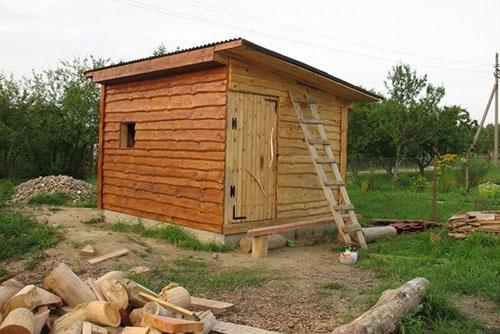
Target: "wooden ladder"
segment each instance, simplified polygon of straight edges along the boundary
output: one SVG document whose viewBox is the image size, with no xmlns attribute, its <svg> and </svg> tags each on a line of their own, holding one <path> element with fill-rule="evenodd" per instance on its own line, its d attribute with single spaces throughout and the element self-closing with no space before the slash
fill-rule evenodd
<svg viewBox="0 0 500 334">
<path fill-rule="evenodd" d="M 347 192 L 346 187 L 333 152 L 331 143 L 328 138 L 314 100 L 310 98 L 302 99 L 295 98 L 289 90 L 289 95 L 303 132 L 309 151 L 323 190 L 331 211 L 339 233 L 346 244 L 352 243 L 350 235 L 352 233 L 362 248 L 368 248 L 366 243 L 362 230 Z M 311 134 L 309 130 L 309 125 L 313 126 L 317 126 L 320 138 L 312 138 Z M 328 180 L 324 168 L 327 164 L 332 168 L 334 180 Z M 312 117 L 306 119 L 301 107 L 302 104 L 309 106 Z M 323 146 L 326 153 L 326 159 L 319 159 L 318 151 L 316 146 Z M 342 215 L 342 211 L 348 212 L 348 219 L 345 224 Z M 332 189 L 337 188 L 340 195 L 340 202 L 335 197 L 336 192 Z"/>
</svg>

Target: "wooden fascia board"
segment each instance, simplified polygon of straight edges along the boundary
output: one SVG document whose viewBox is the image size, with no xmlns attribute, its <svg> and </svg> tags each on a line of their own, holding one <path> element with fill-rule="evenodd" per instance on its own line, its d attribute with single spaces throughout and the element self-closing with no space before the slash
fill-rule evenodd
<svg viewBox="0 0 500 334">
<path fill-rule="evenodd" d="M 213 46 L 206 48 L 150 59 L 100 70 L 98 70 L 87 73 L 87 77 L 91 78 L 95 82 L 104 82 L 112 80 L 116 80 L 143 75 L 152 74 L 165 71 L 207 63 L 217 62 L 215 55 L 215 49 Z"/>
</svg>

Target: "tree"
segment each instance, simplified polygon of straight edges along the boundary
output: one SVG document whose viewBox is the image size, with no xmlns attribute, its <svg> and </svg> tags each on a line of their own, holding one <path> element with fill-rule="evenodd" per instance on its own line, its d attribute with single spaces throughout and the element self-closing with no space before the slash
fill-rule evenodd
<svg viewBox="0 0 500 334">
<path fill-rule="evenodd" d="M 162 42 L 161 44 L 157 46 L 157 47 L 153 52 L 153 56 L 161 56 L 167 54 L 167 49 L 166 45 Z"/>
</svg>

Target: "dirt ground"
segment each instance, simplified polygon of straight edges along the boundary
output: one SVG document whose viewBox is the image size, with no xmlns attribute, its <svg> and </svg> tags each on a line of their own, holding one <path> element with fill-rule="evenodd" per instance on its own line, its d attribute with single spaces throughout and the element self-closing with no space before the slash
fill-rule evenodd
<svg viewBox="0 0 500 334">
<path fill-rule="evenodd" d="M 368 308 L 370 290 L 383 283 L 370 271 L 339 264 L 336 254 L 331 251 L 331 245 L 323 244 L 312 246 L 301 246 L 271 251 L 268 258 L 258 260 L 236 250 L 226 253 L 216 253 L 196 252 L 178 248 L 160 240 L 146 238 L 133 234 L 115 232 L 93 225 L 81 223 L 100 216 L 97 210 L 85 208 L 68 208 L 24 207 L 16 209 L 22 214 L 63 228 L 65 238 L 54 248 L 44 251 L 45 256 L 33 271 L 26 271 L 24 261 L 8 263 L 6 269 L 12 273 L 18 273 L 17 278 L 25 283 L 39 284 L 52 268 L 62 261 L 68 264 L 83 278 L 99 276 L 107 271 L 133 267 L 141 265 L 153 268 L 167 264 L 181 258 L 192 257 L 221 267 L 233 269 L 244 268 L 254 269 L 267 273 L 270 277 L 263 286 L 230 291 L 203 296 L 236 304 L 235 309 L 219 317 L 222 320 L 278 331 L 284 333 L 328 333 L 340 324 L 356 317 Z M 93 265 L 88 264 L 85 258 L 78 251 L 87 244 L 93 245 L 99 255 L 125 247 L 132 251 L 126 256 Z M 334 282 L 342 283 L 342 288 L 325 291 L 321 286 Z"/>
</svg>

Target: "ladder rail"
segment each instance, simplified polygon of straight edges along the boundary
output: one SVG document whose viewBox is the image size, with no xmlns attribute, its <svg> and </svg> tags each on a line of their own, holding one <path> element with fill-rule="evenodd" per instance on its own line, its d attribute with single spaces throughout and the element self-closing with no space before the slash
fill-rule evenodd
<svg viewBox="0 0 500 334">
<path fill-rule="evenodd" d="M 358 241 L 363 248 L 367 247 L 364 237 L 346 189 L 345 184 L 339 169 L 329 140 L 314 101 L 310 98 L 306 98 L 306 102 L 297 101 L 289 90 L 289 96 L 302 129 L 317 174 L 320 180 L 320 183 L 326 198 L 329 203 L 329 206 L 340 234 L 346 243 L 351 243 L 350 233 L 345 231 L 351 230 L 355 227 L 354 233 Z M 319 158 L 316 144 L 324 146 L 328 162 L 326 164 L 330 165 L 333 171 L 334 181 L 328 181 L 323 165 L 324 161 L 318 162 Z M 302 122 L 305 118 L 301 107 L 301 103 L 306 103 L 309 107 L 311 111 L 312 119 L 319 121 L 317 122 Z M 317 125 L 320 136 L 320 140 L 314 140 L 311 136 L 309 129 L 308 124 Z M 333 191 L 329 185 L 336 183 L 343 205 L 337 202 Z M 340 210 L 347 210 L 350 222 L 350 226 L 346 226 L 341 215 Z"/>
</svg>

